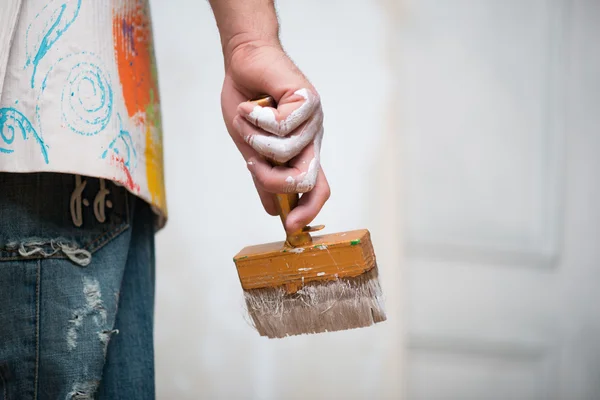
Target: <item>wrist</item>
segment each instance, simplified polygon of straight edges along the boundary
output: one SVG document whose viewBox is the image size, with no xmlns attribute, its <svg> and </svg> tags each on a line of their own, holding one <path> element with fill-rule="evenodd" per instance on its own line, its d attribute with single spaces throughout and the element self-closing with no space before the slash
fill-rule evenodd
<svg viewBox="0 0 600 400">
<path fill-rule="evenodd" d="M 248 48 L 249 45 L 260 46 L 266 45 L 279 46 L 279 24 L 274 5 L 274 0 L 209 0 L 214 13 L 220 35 L 222 48 L 226 66 L 227 66 L 234 53 L 243 48 Z"/>
<path fill-rule="evenodd" d="M 277 31 L 273 32 L 255 32 L 241 31 L 227 38 L 223 38 L 222 47 L 225 66 L 226 71 L 231 62 L 232 58 L 238 54 L 243 58 L 250 56 L 253 51 L 260 48 L 269 47 L 281 49 L 281 45 Z"/>
</svg>

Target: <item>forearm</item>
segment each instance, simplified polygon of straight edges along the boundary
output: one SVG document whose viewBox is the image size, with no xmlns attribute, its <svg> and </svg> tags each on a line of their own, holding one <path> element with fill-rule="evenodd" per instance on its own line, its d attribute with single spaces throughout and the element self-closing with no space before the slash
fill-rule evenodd
<svg viewBox="0 0 600 400">
<path fill-rule="evenodd" d="M 277 215 L 279 211 L 272 193 L 304 192 L 298 207 L 290 212 L 285 222 L 286 232 L 296 232 L 312 221 L 328 198 L 330 191 L 327 181 L 319 163 L 321 142 L 323 134 L 323 113 L 317 91 L 287 55 L 279 42 L 278 33 L 279 28 L 273 0 L 210 0 L 220 33 L 226 69 L 221 94 L 221 104 L 225 124 L 239 150 L 246 161 L 265 209 L 270 215 Z M 268 94 L 276 100 L 278 107 L 262 107 L 248 100 L 260 94 Z M 273 167 L 266 159 L 288 162 L 286 166 Z"/>
<path fill-rule="evenodd" d="M 278 34 L 279 26 L 273 0 L 209 0 L 215 17 L 220 34 L 222 47 L 226 65 L 228 64 L 232 54 L 236 49 L 253 42 L 260 42 L 274 44 L 279 44 Z"/>
</svg>

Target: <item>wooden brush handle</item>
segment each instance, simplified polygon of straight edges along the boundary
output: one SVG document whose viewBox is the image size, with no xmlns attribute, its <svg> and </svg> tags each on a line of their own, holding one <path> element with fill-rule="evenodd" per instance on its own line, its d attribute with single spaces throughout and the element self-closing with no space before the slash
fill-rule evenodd
<svg viewBox="0 0 600 400">
<path fill-rule="evenodd" d="M 290 212 L 298 205 L 299 197 L 298 193 L 283 193 L 275 195 L 280 218 L 284 226 Z M 309 227 L 303 229 L 302 228 L 294 232 L 287 233 L 286 244 L 292 247 L 296 247 L 306 245 L 312 243 L 312 237 L 308 231 Z M 262 107 L 270 107 L 275 108 L 278 106 L 272 96 L 264 95 L 251 100 L 250 101 Z M 270 159 L 266 159 L 274 166 L 287 166 L 287 163 L 280 163 Z"/>
</svg>

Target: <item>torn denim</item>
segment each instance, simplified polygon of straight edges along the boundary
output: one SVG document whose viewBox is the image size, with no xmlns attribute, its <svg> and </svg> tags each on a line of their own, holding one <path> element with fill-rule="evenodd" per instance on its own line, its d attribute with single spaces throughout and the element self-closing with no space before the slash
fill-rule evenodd
<svg viewBox="0 0 600 400">
<path fill-rule="evenodd" d="M 129 194 L 125 189 L 100 179 L 60 174 L 0 174 L 0 399 L 77 399 L 116 398 L 139 399 L 154 398 L 154 373 L 152 339 L 154 280 L 153 214 L 146 203 Z"/>
</svg>

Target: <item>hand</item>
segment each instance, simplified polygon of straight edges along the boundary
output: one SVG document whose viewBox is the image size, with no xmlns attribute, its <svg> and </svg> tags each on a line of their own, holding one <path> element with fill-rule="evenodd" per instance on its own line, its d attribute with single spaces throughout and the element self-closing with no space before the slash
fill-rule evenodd
<svg viewBox="0 0 600 400">
<path fill-rule="evenodd" d="M 319 97 L 315 89 L 288 57 L 277 42 L 254 41 L 245 43 L 234 49 L 226 63 L 226 71 L 221 100 L 224 119 L 229 133 L 246 161 L 265 210 L 272 215 L 278 215 L 273 193 L 302 193 L 298 206 L 288 216 L 285 227 L 288 232 L 293 232 L 310 223 L 316 216 L 330 196 L 330 188 L 319 162 L 319 155 L 323 131 L 323 114 Z M 277 108 L 261 107 L 246 101 L 260 94 L 270 94 L 278 103 Z M 264 157 L 282 163 L 288 162 L 286 167 L 272 166 Z"/>
</svg>

